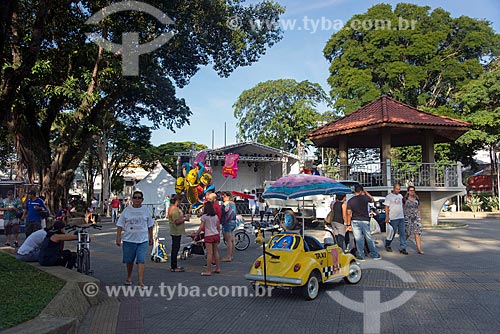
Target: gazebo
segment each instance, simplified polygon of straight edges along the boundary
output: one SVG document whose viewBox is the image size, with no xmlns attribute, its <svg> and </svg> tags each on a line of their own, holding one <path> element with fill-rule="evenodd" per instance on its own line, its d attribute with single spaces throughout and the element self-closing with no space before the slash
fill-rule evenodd
<svg viewBox="0 0 500 334">
<path fill-rule="evenodd" d="M 356 180 L 372 192 L 384 195 L 392 189 L 392 184 L 398 182 L 404 187 L 412 184 L 416 187 L 422 202 L 421 213 L 428 222 L 436 224 L 440 209 L 447 198 L 465 193 L 465 188 L 461 181 L 461 164 L 436 164 L 434 160 L 434 144 L 452 142 L 470 129 L 470 123 L 448 117 L 428 113 L 383 95 L 379 98 L 348 115 L 336 121 L 327 124 L 310 133 L 309 137 L 317 147 L 333 147 L 338 149 L 340 164 L 339 178 Z M 348 148 L 380 148 L 380 162 L 360 165 L 348 165 Z M 416 146 L 422 146 L 422 157 L 420 163 L 397 163 L 391 162 L 391 147 Z"/>
</svg>

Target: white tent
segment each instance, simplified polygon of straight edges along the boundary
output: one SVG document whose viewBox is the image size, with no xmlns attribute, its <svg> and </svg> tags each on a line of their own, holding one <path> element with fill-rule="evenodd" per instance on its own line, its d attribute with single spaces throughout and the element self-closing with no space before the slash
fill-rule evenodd
<svg viewBox="0 0 500 334">
<path fill-rule="evenodd" d="M 169 174 L 162 166 L 159 162 L 154 169 L 143 179 L 135 185 L 136 190 L 142 191 L 144 196 L 143 205 L 147 205 L 150 209 L 154 208 L 154 212 L 157 213 L 164 209 L 164 199 L 166 195 L 172 196 L 175 192 L 175 185 L 176 179 Z"/>
</svg>

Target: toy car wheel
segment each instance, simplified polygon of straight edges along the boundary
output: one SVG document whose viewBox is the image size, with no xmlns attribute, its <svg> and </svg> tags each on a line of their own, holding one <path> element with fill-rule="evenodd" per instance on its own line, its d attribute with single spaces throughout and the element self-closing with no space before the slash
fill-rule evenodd
<svg viewBox="0 0 500 334">
<path fill-rule="evenodd" d="M 352 262 L 349 267 L 349 275 L 345 277 L 344 278 L 345 282 L 349 283 L 350 284 L 356 284 L 361 280 L 362 274 L 361 269 L 359 265 L 353 262 Z"/>
<path fill-rule="evenodd" d="M 317 297 L 319 292 L 320 278 L 318 273 L 316 272 L 312 272 L 309 277 L 306 284 L 302 287 L 302 291 L 303 295 L 306 300 L 313 300 Z"/>
<path fill-rule="evenodd" d="M 292 230 L 296 229 L 298 222 L 296 218 L 295 213 L 291 210 L 285 210 L 284 212 L 283 219 L 281 223 L 282 227 L 286 230 Z"/>
<path fill-rule="evenodd" d="M 159 263 L 161 260 L 160 258 L 155 258 L 155 262 Z"/>
<path fill-rule="evenodd" d="M 154 255 L 151 256 L 151 261 L 152 261 L 156 260 L 154 259 Z"/>
</svg>

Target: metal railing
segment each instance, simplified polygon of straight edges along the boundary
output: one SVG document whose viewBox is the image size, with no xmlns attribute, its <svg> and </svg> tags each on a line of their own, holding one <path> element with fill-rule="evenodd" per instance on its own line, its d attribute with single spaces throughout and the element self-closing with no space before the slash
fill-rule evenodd
<svg viewBox="0 0 500 334">
<path fill-rule="evenodd" d="M 402 162 L 383 162 L 381 163 L 359 164 L 354 164 L 347 166 L 339 166 L 334 169 L 326 170 L 325 175 L 334 179 L 345 179 L 357 181 L 362 185 L 368 187 L 378 187 L 391 186 L 395 183 L 399 183 L 404 186 L 427 187 L 458 187 L 462 186 L 461 167 L 460 163 L 449 164 L 441 163 L 424 163 Z"/>
</svg>

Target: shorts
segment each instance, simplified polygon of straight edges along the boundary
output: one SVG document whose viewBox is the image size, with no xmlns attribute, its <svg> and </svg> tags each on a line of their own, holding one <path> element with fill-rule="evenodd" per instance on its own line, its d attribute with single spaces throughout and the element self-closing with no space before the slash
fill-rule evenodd
<svg viewBox="0 0 500 334">
<path fill-rule="evenodd" d="M 4 223 L 5 235 L 18 234 L 20 233 L 20 224 L 18 218 L 10 220 L 5 220 Z"/>
<path fill-rule="evenodd" d="M 255 215 L 257 211 L 257 207 L 255 206 L 250 206 L 249 209 L 251 214 L 254 215 Z"/>
<path fill-rule="evenodd" d="M 222 227 L 223 233 L 230 233 L 234 231 L 236 227 L 236 223 L 235 222 L 231 222 L 229 223 L 223 224 Z"/>
<path fill-rule="evenodd" d="M 122 263 L 133 263 L 134 259 L 136 263 L 145 263 L 146 255 L 148 247 L 148 241 L 141 243 L 136 243 L 123 241 L 122 245 L 123 255 L 123 259 Z"/>
<path fill-rule="evenodd" d="M 219 243 L 220 241 L 220 235 L 218 234 L 215 235 L 205 236 L 204 240 L 206 244 L 207 243 Z"/>
</svg>

